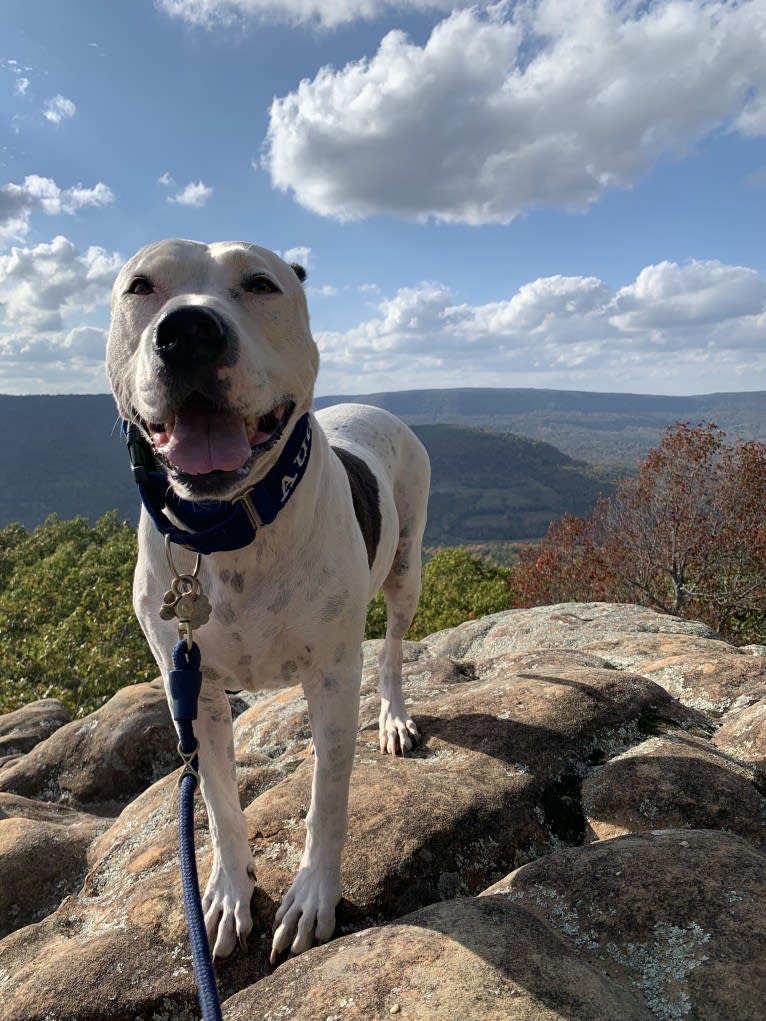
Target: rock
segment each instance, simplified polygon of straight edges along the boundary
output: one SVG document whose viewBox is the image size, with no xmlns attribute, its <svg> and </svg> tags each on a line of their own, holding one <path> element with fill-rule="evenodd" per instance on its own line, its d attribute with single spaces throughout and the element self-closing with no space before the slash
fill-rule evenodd
<svg viewBox="0 0 766 1021">
<path fill-rule="evenodd" d="M 618 653 L 613 644 L 597 643 L 589 647 L 594 651 L 606 656 L 612 664 L 622 669 L 633 669 L 655 680 L 684 704 L 719 718 L 722 714 L 750 704 L 761 697 L 766 679 L 766 660 L 736 649 L 723 642 L 706 639 L 691 639 L 678 635 L 656 635 L 650 641 L 644 640 L 632 646 L 624 642 Z"/>
<path fill-rule="evenodd" d="M 150 684 L 144 683 L 123 689 L 101 708 L 86 718 L 73 721 L 61 727 L 21 759 L 5 767 L 0 773 L 0 790 L 39 800 L 59 802 L 104 814 L 114 814 L 129 800 L 177 765 L 176 739 L 162 685 L 156 680 Z"/>
<path fill-rule="evenodd" d="M 752 710 L 726 708 L 752 699 L 756 675 L 738 667 L 765 660 L 727 646 L 701 625 L 664 617 L 637 606 L 568 605 L 502 613 L 405 645 L 406 694 L 424 738 L 421 748 L 404 759 L 381 756 L 377 747 L 376 642 L 365 643 L 360 726 L 336 941 L 272 971 L 268 963 L 271 920 L 300 860 L 313 765 L 302 690 L 233 698 L 239 787 L 257 867 L 250 954 L 237 953 L 216 968 L 227 1017 L 381 1018 L 462 1017 L 553 1019 L 749 1018 L 734 986 L 748 989 L 753 1004 L 766 997 L 766 982 L 760 968 L 762 928 L 753 921 L 766 895 L 764 801 L 752 773 L 756 755 L 739 754 L 734 736 L 718 746 L 729 719 Z M 91 717 L 65 725 L 0 774 L 0 826 L 9 836 L 0 859 L 0 890 L 40 887 L 23 918 L 4 908 L 8 929 L 34 921 L 0 939 L 0 1021 L 134 1021 L 198 1017 L 178 878 L 175 738 L 159 685 L 127 688 Z M 199 871 L 203 885 L 212 863 L 205 814 L 198 798 L 195 816 Z M 674 642 L 673 655 L 714 669 L 656 667 L 665 642 Z M 712 698 L 712 676 L 730 678 L 729 696 Z M 709 921 L 717 910 L 722 914 L 722 946 Z M 59 871 L 48 879 L 41 862 L 54 857 Z M 712 704 L 723 716 L 720 722 L 694 706 Z M 26 823 L 40 820 L 39 845 Z M 710 1012 L 702 992 L 714 981 Z M 667 983 L 678 959 L 677 986 Z M 712 906 L 698 911 L 692 896 Z"/>
<path fill-rule="evenodd" d="M 766 801 L 753 784 L 752 772 L 711 748 L 707 742 L 686 734 L 655 737 L 626 751 L 592 773 L 584 782 L 582 792 L 583 809 L 592 833 L 598 840 L 634 832 L 676 828 L 719 829 L 740 835 L 760 849 L 766 848 Z"/>
<path fill-rule="evenodd" d="M 0 768 L 12 758 L 25 754 L 63 725 L 71 721 L 71 715 L 63 703 L 54 699 L 42 699 L 0 717 Z"/>
<path fill-rule="evenodd" d="M 715 640 L 718 636 L 704 624 L 656 613 L 644 607 L 628 604 L 589 603 L 585 604 L 567 603 L 530 609 L 502 612 L 462 624 L 453 629 L 436 633 L 423 641 L 433 655 L 468 660 L 537 649 L 589 649 L 593 644 L 616 642 L 628 644 L 627 636 L 645 636 L 655 634 L 671 634 Z"/>
<path fill-rule="evenodd" d="M 274 760 L 289 752 L 290 757 L 299 759 L 305 755 L 311 740 L 307 704 L 300 685 L 281 690 L 256 704 L 237 717 L 235 754 L 242 761 L 253 751 Z"/>
<path fill-rule="evenodd" d="M 490 680 L 448 685 L 419 702 L 417 718 L 425 740 L 421 749 L 403 760 L 383 757 L 378 753 L 377 708 L 363 706 L 361 737 L 351 784 L 349 835 L 342 879 L 348 903 L 339 915 L 343 926 L 393 918 L 432 901 L 479 892 L 510 869 L 555 847 L 559 841 L 581 837 L 585 820 L 567 798 L 589 760 L 634 741 L 643 715 L 676 714 L 678 708 L 661 688 L 635 675 L 596 668 L 546 669 L 546 657 L 539 655 L 537 673 L 515 674 L 513 660 L 504 673 L 493 659 L 488 670 Z M 312 763 L 306 759 L 289 780 L 272 789 L 248 808 L 251 836 L 259 866 L 259 879 L 269 891 L 285 890 L 302 852 L 303 830 L 298 824 L 308 810 Z M 424 685 L 431 685 L 427 663 L 419 663 Z"/>
<path fill-rule="evenodd" d="M 743 840 L 722 833 L 683 830 L 631 835 L 560 852 L 524 867 L 490 889 L 483 896 L 506 895 L 514 904 L 526 908 L 580 953 L 579 958 L 634 989 L 642 998 L 650 1017 L 666 1021 L 688 1017 L 708 1021 L 761 1021 L 766 987 L 766 887 L 763 880 L 766 857 Z"/>
<path fill-rule="evenodd" d="M 97 836 L 109 823 L 105 820 L 56 805 L 44 804 L 9 794 L 0 794 L 0 861 L 2 865 L 2 882 L 0 886 L 0 938 L 47 915 L 57 908 L 65 896 L 79 888 L 87 870 L 87 850 Z"/>
<path fill-rule="evenodd" d="M 755 646 L 742 651 L 729 645 L 703 624 L 660 614 L 640 606 L 593 603 L 589 604 L 565 604 L 496 614 L 432 636 L 425 641 L 432 654 L 468 658 L 536 649 L 576 649 L 589 652 L 601 658 L 604 665 L 638 672 L 657 681 L 685 705 L 716 715 L 751 704 L 761 697 L 766 683 L 766 661 Z"/>
<path fill-rule="evenodd" d="M 300 1018 L 304 1021 L 350 1021 L 399 1017 L 412 1021 L 475 1021 L 603 1021 L 608 1018 L 624 1021 L 651 1021 L 652 1016 L 626 981 L 621 985 L 604 970 L 583 959 L 582 953 L 529 911 L 503 896 L 451 900 L 406 916 L 397 923 L 345 937 L 284 964 L 277 972 L 227 1000 L 223 1006 L 225 1021 L 250 1021 L 254 1019 Z"/>
<path fill-rule="evenodd" d="M 0 976 L 14 976 L 8 990 L 0 979 L 3 996 L 0 1019 L 57 1019 L 148 1018 L 159 1015 L 162 1002 L 172 1003 L 174 1015 L 192 1019 L 195 996 L 178 867 L 176 776 L 167 776 L 135 799 L 109 828 L 91 843 L 91 868 L 80 890 L 39 924 L 20 930 L 0 943 Z M 200 829 L 204 824 L 202 810 L 196 811 Z"/>
<path fill-rule="evenodd" d="M 684 1018 L 760 1020 L 763 1015 L 760 994 L 766 983 L 766 889 L 762 880 L 766 858 L 743 841 L 717 832 L 669 831 L 598 842 L 588 847 L 556 852 L 518 870 L 477 898 L 457 899 L 406 915 L 398 923 L 350 935 L 286 963 L 274 974 L 224 1002 L 225 1021 L 298 1017 L 310 1021 L 382 1018 L 395 1014 L 414 1021 L 450 1021 L 457 1017 L 505 1021 L 598 1021 L 608 1018 L 642 1021 Z"/>
<path fill-rule="evenodd" d="M 718 747 L 729 752 L 740 759 L 753 764 L 762 776 L 766 771 L 766 700 L 762 700 L 749 707 L 726 715 L 722 724 L 713 737 L 713 743 Z"/>
</svg>

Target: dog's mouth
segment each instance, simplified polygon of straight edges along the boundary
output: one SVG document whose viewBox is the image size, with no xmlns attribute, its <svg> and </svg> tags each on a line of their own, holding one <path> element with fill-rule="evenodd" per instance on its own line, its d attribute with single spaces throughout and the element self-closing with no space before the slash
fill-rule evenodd
<svg viewBox="0 0 766 1021">
<path fill-rule="evenodd" d="M 172 417 L 161 423 L 145 423 L 155 451 L 174 477 L 193 486 L 201 481 L 224 482 L 226 476 L 242 477 L 248 474 L 254 460 L 274 446 L 280 438 L 295 407 L 294 403 L 286 399 L 261 416 L 242 417 L 232 410 L 221 407 L 196 391 L 183 402 Z"/>
</svg>

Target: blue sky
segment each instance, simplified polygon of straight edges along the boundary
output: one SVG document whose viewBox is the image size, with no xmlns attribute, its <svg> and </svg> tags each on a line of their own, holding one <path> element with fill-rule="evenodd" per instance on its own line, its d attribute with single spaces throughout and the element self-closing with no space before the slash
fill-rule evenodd
<svg viewBox="0 0 766 1021">
<path fill-rule="evenodd" d="M 102 363 L 111 283 L 120 264 L 142 245 L 162 237 L 252 240 L 305 263 L 312 324 L 322 357 L 318 394 L 347 394 L 437 386 L 521 386 L 675 394 L 766 388 L 766 0 L 534 0 L 471 6 L 435 0 L 133 0 L 129 5 L 93 0 L 4 0 L 0 57 L 0 393 L 106 392 Z"/>
</svg>

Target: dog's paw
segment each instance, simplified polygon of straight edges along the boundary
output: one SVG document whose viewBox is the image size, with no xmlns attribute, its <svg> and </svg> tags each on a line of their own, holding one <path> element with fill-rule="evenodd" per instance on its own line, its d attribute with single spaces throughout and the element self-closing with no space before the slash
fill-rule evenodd
<svg viewBox="0 0 766 1021">
<path fill-rule="evenodd" d="M 247 951 L 247 939 L 253 927 L 250 905 L 251 897 L 255 881 L 255 869 L 252 861 L 244 868 L 238 870 L 234 876 L 227 872 L 219 865 L 215 865 L 206 888 L 202 903 L 208 939 L 214 958 L 224 958 L 230 955 L 238 943 L 243 950 Z"/>
<path fill-rule="evenodd" d="M 279 957 L 287 951 L 295 955 L 305 952 L 316 942 L 322 943 L 330 939 L 335 928 L 335 909 L 340 897 L 340 882 L 338 872 L 304 867 L 300 870 L 277 912 L 274 924 L 271 958 L 271 963 L 276 964 Z"/>
<path fill-rule="evenodd" d="M 394 755 L 398 754 L 405 755 L 419 745 L 421 738 L 419 731 L 414 721 L 409 717 L 405 711 L 400 714 L 396 714 L 391 710 L 381 712 L 379 727 L 379 739 L 381 753 Z"/>
</svg>

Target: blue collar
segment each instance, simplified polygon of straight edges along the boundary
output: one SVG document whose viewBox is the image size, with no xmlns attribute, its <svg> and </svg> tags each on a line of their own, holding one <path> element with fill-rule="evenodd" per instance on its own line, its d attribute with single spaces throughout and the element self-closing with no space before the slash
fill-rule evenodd
<svg viewBox="0 0 766 1021">
<path fill-rule="evenodd" d="M 180 498 L 169 486 L 167 474 L 157 466 L 151 446 L 134 423 L 123 422 L 122 428 L 127 444 L 133 473 L 144 507 L 161 534 L 169 537 L 172 542 L 201 554 L 238 550 L 254 541 L 258 527 L 271 523 L 292 495 L 305 473 L 311 450 L 312 432 L 309 413 L 305 413 L 296 423 L 277 461 L 267 475 L 234 501 L 207 501 L 200 503 Z M 183 526 L 179 527 L 167 515 L 167 511 Z"/>
</svg>

